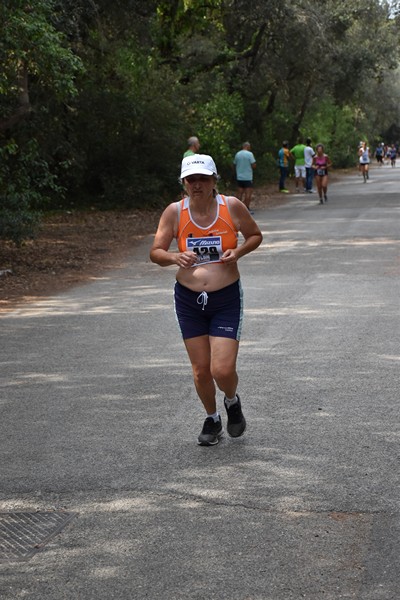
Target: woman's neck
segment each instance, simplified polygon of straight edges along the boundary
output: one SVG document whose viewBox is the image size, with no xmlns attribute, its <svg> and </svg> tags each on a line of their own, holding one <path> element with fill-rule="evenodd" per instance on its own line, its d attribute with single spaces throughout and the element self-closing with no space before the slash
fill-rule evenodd
<svg viewBox="0 0 400 600">
<path fill-rule="evenodd" d="M 206 198 L 198 198 L 200 197 L 195 198 L 189 197 L 189 204 L 191 212 L 203 216 L 211 214 L 215 209 L 217 203 L 216 199 L 213 194 Z"/>
</svg>

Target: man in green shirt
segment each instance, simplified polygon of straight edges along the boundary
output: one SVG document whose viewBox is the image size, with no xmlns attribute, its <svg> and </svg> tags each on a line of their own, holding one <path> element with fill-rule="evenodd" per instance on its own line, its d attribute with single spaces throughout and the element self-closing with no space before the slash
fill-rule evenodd
<svg viewBox="0 0 400 600">
<path fill-rule="evenodd" d="M 295 160 L 295 176 L 296 194 L 300 191 L 299 186 L 301 183 L 303 191 L 305 188 L 305 184 L 306 172 L 304 151 L 306 147 L 303 142 L 301 138 L 299 138 L 297 143 L 290 151 L 293 156 Z"/>
<path fill-rule="evenodd" d="M 183 155 L 184 158 L 198 153 L 200 148 L 200 144 L 199 139 L 195 136 L 193 136 L 188 139 L 187 144 L 188 144 L 188 148 L 184 154 Z"/>
</svg>

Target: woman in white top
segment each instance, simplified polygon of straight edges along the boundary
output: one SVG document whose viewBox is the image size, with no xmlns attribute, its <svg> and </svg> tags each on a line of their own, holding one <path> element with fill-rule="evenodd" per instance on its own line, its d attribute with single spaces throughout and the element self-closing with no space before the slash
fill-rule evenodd
<svg viewBox="0 0 400 600">
<path fill-rule="evenodd" d="M 363 177 L 364 183 L 369 179 L 369 170 L 370 156 L 370 152 L 369 148 L 365 142 L 361 142 L 358 153 L 359 157 L 360 171 Z"/>
</svg>

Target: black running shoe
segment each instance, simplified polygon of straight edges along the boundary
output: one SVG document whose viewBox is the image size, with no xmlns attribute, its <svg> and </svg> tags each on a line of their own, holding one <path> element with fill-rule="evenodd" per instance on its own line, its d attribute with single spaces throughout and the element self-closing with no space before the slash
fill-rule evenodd
<svg viewBox="0 0 400 600">
<path fill-rule="evenodd" d="M 226 398 L 224 398 L 224 404 L 227 412 L 228 418 L 227 430 L 229 435 L 232 437 L 237 437 L 241 436 L 244 432 L 246 428 L 246 421 L 242 412 L 241 406 L 241 402 L 238 394 L 236 394 L 237 400 L 235 403 L 228 408 L 225 403 Z"/>
<path fill-rule="evenodd" d="M 223 434 L 223 429 L 221 419 L 221 417 L 216 423 L 212 417 L 206 417 L 202 430 L 198 438 L 198 444 L 204 446 L 210 446 L 218 444 L 220 438 Z"/>
</svg>

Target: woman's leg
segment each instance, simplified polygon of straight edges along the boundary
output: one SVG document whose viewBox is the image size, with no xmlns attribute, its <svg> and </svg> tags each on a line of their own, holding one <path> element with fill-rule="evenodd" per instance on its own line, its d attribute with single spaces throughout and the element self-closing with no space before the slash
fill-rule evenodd
<svg viewBox="0 0 400 600">
<path fill-rule="evenodd" d="M 228 416 L 227 429 L 229 435 L 234 438 L 239 437 L 243 434 L 246 428 L 246 420 L 242 411 L 240 398 L 237 393 L 238 377 L 236 369 L 236 364 L 239 342 L 233 339 L 210 336 L 211 350 L 211 370 L 213 377 L 219 388 L 225 394 L 224 403 Z"/>
<path fill-rule="evenodd" d="M 318 193 L 320 201 L 321 203 L 323 199 L 322 182 L 322 177 L 318 175 L 316 177 L 316 181 Z"/>
<path fill-rule="evenodd" d="M 328 175 L 325 175 L 322 179 L 322 188 L 324 196 L 325 202 L 327 199 L 327 195 L 328 179 Z"/>
<path fill-rule="evenodd" d="M 367 177 L 366 170 L 366 166 L 365 164 L 361 164 L 361 170 L 364 182 L 366 182 Z"/>
<path fill-rule="evenodd" d="M 211 354 L 210 339 L 208 335 L 186 339 L 184 341 L 192 367 L 194 383 L 197 393 L 208 415 L 216 413 L 216 389 L 211 370 Z"/>
<path fill-rule="evenodd" d="M 192 366 L 194 382 L 197 392 L 206 410 L 207 414 L 212 414 L 216 412 L 216 390 L 215 383 L 227 398 L 234 398 L 237 390 L 238 380 L 238 376 L 236 370 L 236 364 L 239 342 L 230 338 L 207 336 L 201 336 L 185 340 L 185 344 Z"/>
<path fill-rule="evenodd" d="M 230 338 L 210 336 L 211 356 L 211 374 L 219 389 L 224 393 L 227 398 L 234 398 L 237 390 L 238 382 L 238 377 L 236 369 L 236 364 L 239 345 L 239 341 Z"/>
</svg>

